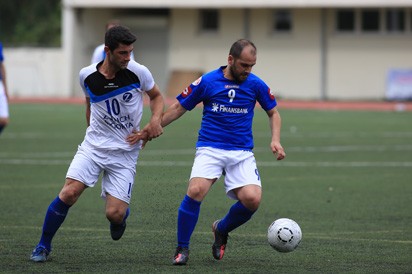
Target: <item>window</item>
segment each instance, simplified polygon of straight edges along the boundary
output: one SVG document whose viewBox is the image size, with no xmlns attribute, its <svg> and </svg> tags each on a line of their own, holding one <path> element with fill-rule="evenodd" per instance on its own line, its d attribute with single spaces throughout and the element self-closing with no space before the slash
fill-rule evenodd
<svg viewBox="0 0 412 274">
<path fill-rule="evenodd" d="M 278 10 L 274 12 L 274 31 L 277 32 L 290 32 L 292 29 L 292 18 L 290 10 Z"/>
<path fill-rule="evenodd" d="M 201 10 L 200 13 L 200 29 L 201 31 L 210 32 L 217 32 L 219 27 L 219 14 L 218 10 L 212 9 L 207 9 L 205 10 Z"/>
<path fill-rule="evenodd" d="M 377 34 L 404 33 L 412 33 L 412 9 L 396 8 L 373 8 L 357 9 L 343 8 L 335 10 L 335 28 L 336 32 L 342 33 L 346 32 L 356 34 L 372 33 Z"/>
<path fill-rule="evenodd" d="M 362 10 L 361 13 L 361 30 L 367 32 L 375 32 L 379 31 L 380 27 L 379 22 L 380 24 L 380 17 L 379 10 L 375 9 L 369 9 L 367 10 Z"/>
<path fill-rule="evenodd" d="M 405 31 L 405 14 L 404 10 L 398 9 L 390 9 L 386 11 L 386 30 L 389 32 L 401 32 Z"/>
<path fill-rule="evenodd" d="M 339 31 L 354 31 L 355 29 L 355 14 L 354 10 L 338 10 L 336 14 L 336 29 Z"/>
</svg>

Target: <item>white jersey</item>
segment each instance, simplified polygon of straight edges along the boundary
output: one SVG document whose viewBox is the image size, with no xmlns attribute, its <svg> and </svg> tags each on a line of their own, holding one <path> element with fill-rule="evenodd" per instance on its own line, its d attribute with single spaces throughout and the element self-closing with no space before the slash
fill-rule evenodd
<svg viewBox="0 0 412 274">
<path fill-rule="evenodd" d="M 80 72 L 80 84 L 86 96 L 90 98 L 90 107 L 91 111 L 90 120 L 90 125 L 87 129 L 85 138 L 82 145 L 92 149 L 109 150 L 119 150 L 131 151 L 140 149 L 140 145 L 131 146 L 126 140 L 127 136 L 134 130 L 139 130 L 143 109 L 143 93 L 152 89 L 155 84 L 154 80 L 150 72 L 146 67 L 131 60 L 126 69 L 120 70 L 114 79 L 106 79 L 96 68 L 103 63 L 96 63 L 84 68 Z"/>
</svg>

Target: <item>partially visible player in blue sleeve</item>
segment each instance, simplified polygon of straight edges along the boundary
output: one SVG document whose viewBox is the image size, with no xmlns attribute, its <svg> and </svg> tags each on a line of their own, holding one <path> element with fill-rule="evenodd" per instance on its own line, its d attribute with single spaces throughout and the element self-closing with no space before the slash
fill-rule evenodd
<svg viewBox="0 0 412 274">
<path fill-rule="evenodd" d="M 227 196 L 237 201 L 232 206 L 223 218 L 214 222 L 212 226 L 215 241 L 212 246 L 213 257 L 219 261 L 223 258 L 229 233 L 249 220 L 258 208 L 262 198 L 261 179 L 256 165 L 256 161 L 252 151 L 253 147 L 252 124 L 256 102 L 258 102 L 268 116 L 271 134 L 270 150 L 276 155 L 277 160 L 282 160 L 286 154 L 280 142 L 281 118 L 276 108 L 277 103 L 273 93 L 267 85 L 258 77 L 250 72 L 256 63 L 256 47 L 250 40 L 242 39 L 235 42 L 230 49 L 227 66 L 223 66 L 202 76 L 185 89 L 177 98 L 177 102 L 168 108 L 162 118 L 162 127 L 167 126 L 186 112 L 192 110 L 198 103 L 204 103 L 203 116 L 196 146 L 196 154 L 190 177 L 187 193 L 178 209 L 177 246 L 173 261 L 173 265 L 185 265 L 189 258 L 189 242 L 198 220 L 201 204 L 213 184 L 224 174 L 224 184 Z"/>
<path fill-rule="evenodd" d="M 8 97 L 8 91 L 6 77 L 6 71 L 4 63 L 3 48 L 1 41 L 0 44 L 0 134 L 7 125 L 8 125 L 9 121 L 9 116 Z"/>
</svg>

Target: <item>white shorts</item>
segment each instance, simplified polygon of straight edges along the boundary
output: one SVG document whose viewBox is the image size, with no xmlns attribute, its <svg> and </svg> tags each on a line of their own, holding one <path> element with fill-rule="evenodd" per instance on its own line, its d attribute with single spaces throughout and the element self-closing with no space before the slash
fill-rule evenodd
<svg viewBox="0 0 412 274">
<path fill-rule="evenodd" d="M 4 88 L 3 82 L 0 79 L 0 118 L 9 118 L 9 112 L 8 103 Z"/>
<path fill-rule="evenodd" d="M 238 151 L 236 150 L 232 151 L 219 149 L 208 147 L 202 147 L 197 149 L 194 162 L 191 173 L 190 178 L 198 177 L 210 179 L 219 179 L 222 174 L 225 175 L 224 185 L 227 196 L 233 199 L 237 199 L 232 190 L 247 185 L 257 185 L 261 187 L 261 182 L 254 155 L 252 151 Z"/>
<path fill-rule="evenodd" d="M 130 202 L 136 171 L 136 165 L 138 157 L 138 153 L 125 151 L 101 151 L 91 150 L 79 145 L 78 150 L 71 163 L 67 172 L 66 178 L 74 179 L 81 182 L 89 187 L 94 187 L 98 180 L 100 174 L 103 172 L 102 181 L 102 191 L 101 195 L 104 199 L 107 193 L 114 197 L 123 201 L 129 204 Z"/>
</svg>

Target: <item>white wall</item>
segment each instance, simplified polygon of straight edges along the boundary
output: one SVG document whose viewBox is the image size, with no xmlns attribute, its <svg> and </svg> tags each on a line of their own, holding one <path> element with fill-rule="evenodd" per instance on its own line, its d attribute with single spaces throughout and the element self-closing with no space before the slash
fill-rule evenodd
<svg viewBox="0 0 412 274">
<path fill-rule="evenodd" d="M 8 89 L 11 97 L 57 97 L 62 98 L 71 96 L 71 92 L 64 83 L 66 83 L 64 79 L 66 74 L 65 57 L 62 48 L 4 48 L 5 63 L 7 76 Z"/>
<path fill-rule="evenodd" d="M 258 53 L 257 65 L 252 69 L 254 73 L 261 77 L 277 94 L 283 97 L 304 99 L 320 97 L 320 39 L 318 31 L 319 25 L 319 10 L 293 10 L 294 24 L 294 32 L 286 35 L 275 35 L 271 32 L 270 27 L 272 9 L 253 9 L 249 15 L 250 37 L 257 47 Z M 189 9 L 173 10 L 171 17 L 171 32 L 170 65 L 172 70 L 199 70 L 205 72 L 217 68 L 221 65 L 226 65 L 229 49 L 233 42 L 240 38 L 245 38 L 244 19 L 244 9 L 224 9 L 221 13 L 221 31 L 216 34 L 203 34 L 198 32 L 198 11 Z"/>
<path fill-rule="evenodd" d="M 352 98 L 373 99 L 385 97 L 387 73 L 391 69 L 412 69 L 412 40 L 410 36 L 398 35 L 386 38 L 378 34 L 358 39 L 356 37 L 334 36 L 330 37 L 328 42 L 329 46 L 328 51 L 328 89 L 329 97 L 336 99 Z"/>
<path fill-rule="evenodd" d="M 271 32 L 271 18 L 273 10 L 269 9 L 257 9 L 252 12 L 251 25 L 251 40 L 255 42 L 258 52 L 257 64 L 253 71 L 264 80 L 278 96 L 285 98 L 300 99 L 319 99 L 320 97 L 320 36 L 319 30 L 320 22 L 319 20 L 320 14 L 319 10 L 313 9 L 306 10 L 298 9 L 292 11 L 293 21 L 293 32 L 285 34 L 276 34 Z"/>
<path fill-rule="evenodd" d="M 171 27 L 170 34 L 170 47 L 169 62 L 171 70 L 188 70 L 201 71 L 205 72 L 216 68 L 227 63 L 227 57 L 230 45 L 237 39 L 243 37 L 243 23 L 241 20 L 241 10 L 223 10 L 221 17 L 223 29 L 218 34 L 204 33 L 200 33 L 198 27 L 198 20 L 199 14 L 198 10 L 185 9 L 172 10 L 170 22 Z"/>
</svg>

